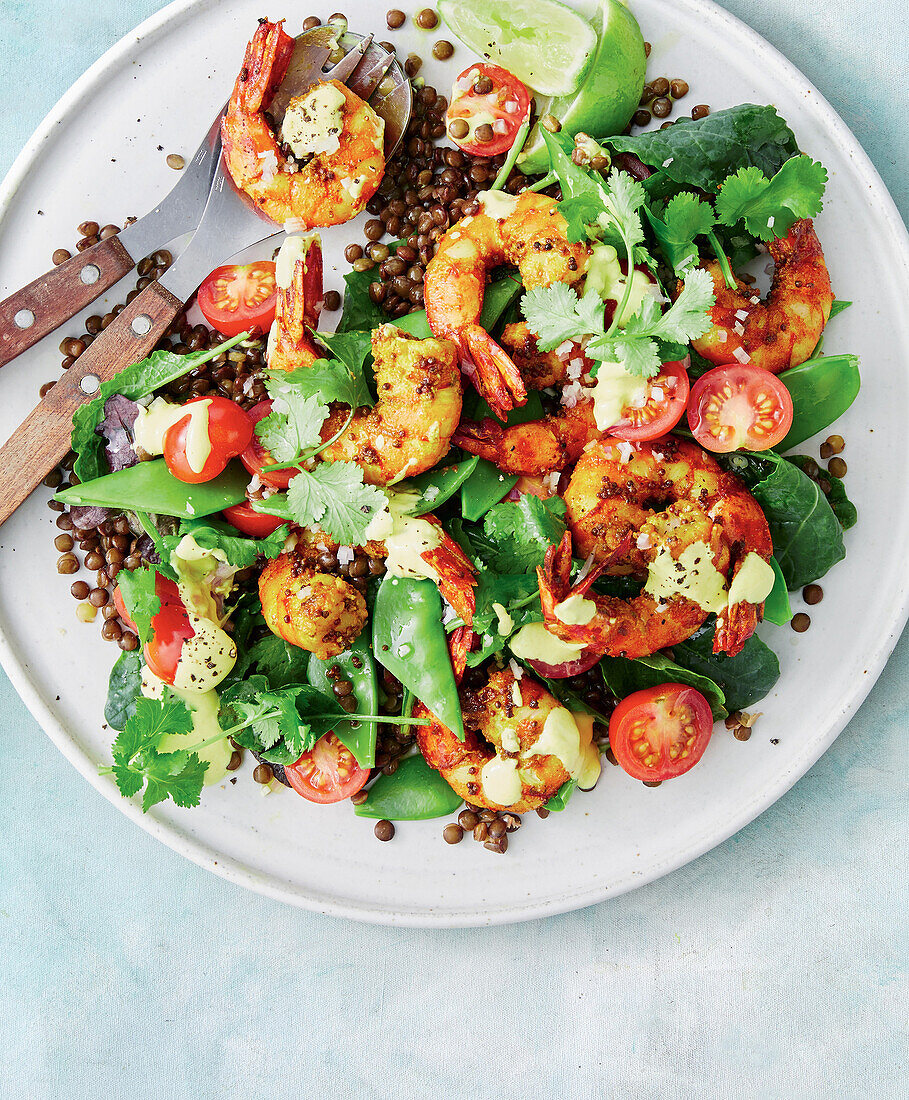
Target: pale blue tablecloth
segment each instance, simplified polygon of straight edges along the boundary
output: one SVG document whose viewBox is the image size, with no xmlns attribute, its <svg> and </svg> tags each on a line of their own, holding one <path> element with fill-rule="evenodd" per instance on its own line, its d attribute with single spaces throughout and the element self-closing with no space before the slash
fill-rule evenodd
<svg viewBox="0 0 909 1100">
<path fill-rule="evenodd" d="M 0 673 L 0 827 L 0 1097 L 27 1100 L 150 1097 L 432 1097 L 449 1100 L 471 1097 L 796 1098 L 906 1097 L 906 896 L 901 884 L 906 845 L 904 790 L 909 645 L 906 636 L 859 714 L 820 763 L 763 817 L 697 863 L 644 889 L 577 914 L 510 928 L 448 932 L 396 931 L 319 917 L 241 891 L 184 861 L 119 815 L 52 748 Z M 908 208 L 904 7 L 895 0 L 725 0 L 727 6 L 777 45 L 823 90 L 866 146 L 905 215 Z M 68 84 L 102 51 L 162 4 L 157 0 L 0 0 L 0 173 Z"/>
</svg>

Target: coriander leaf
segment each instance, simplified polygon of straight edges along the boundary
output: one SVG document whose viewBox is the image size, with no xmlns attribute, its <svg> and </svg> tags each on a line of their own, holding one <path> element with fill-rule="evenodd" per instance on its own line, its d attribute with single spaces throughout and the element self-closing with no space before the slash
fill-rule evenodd
<svg viewBox="0 0 909 1100">
<path fill-rule="evenodd" d="M 335 333 L 319 333 L 317 335 L 321 343 L 328 347 L 335 359 L 340 361 L 347 372 L 348 380 L 347 384 L 349 396 L 339 394 L 336 399 L 354 407 L 367 405 L 372 406 L 374 402 L 365 378 L 365 365 L 371 351 L 371 332 Z M 322 365 L 330 360 L 320 360 L 307 369 L 322 369 Z"/>
<path fill-rule="evenodd" d="M 676 185 L 691 187 L 714 193 L 729 175 L 744 167 L 755 166 L 769 176 L 775 174 L 787 160 L 799 152 L 793 133 L 773 106 L 743 104 L 729 109 L 715 112 L 700 120 L 680 119 L 671 127 L 630 136 L 610 137 L 607 142 L 614 150 L 633 153 L 644 163 L 659 170 L 657 175 L 648 180 L 646 190 L 651 194 L 667 179 Z"/>
<path fill-rule="evenodd" d="M 155 591 L 156 579 L 156 570 L 145 563 L 141 568 L 132 571 L 125 569 L 120 572 L 117 583 L 127 611 L 135 626 L 140 645 L 144 645 L 149 640 L 152 619 L 160 611 L 161 602 Z"/>
<path fill-rule="evenodd" d="M 610 173 L 607 181 L 610 193 L 606 203 L 606 209 L 610 217 L 617 223 L 625 243 L 632 246 L 641 243 L 644 239 L 641 220 L 638 212 L 646 201 L 646 193 L 642 185 L 627 173 L 614 169 Z"/>
<path fill-rule="evenodd" d="M 302 397 L 318 397 L 325 403 L 336 401 L 352 407 L 372 406 L 374 402 L 365 380 L 362 362 L 357 363 L 354 356 L 349 364 L 340 360 L 318 359 L 312 365 L 288 373 L 270 372 L 267 387 L 271 396 L 284 394 L 291 391 Z M 365 333 L 351 333 L 339 335 L 338 340 L 352 341 L 370 335 Z"/>
<path fill-rule="evenodd" d="M 112 755 L 117 764 L 128 765 L 137 754 L 147 749 L 154 749 L 166 734 L 184 735 L 193 729 L 191 714 L 185 704 L 180 700 L 172 698 L 159 701 L 139 696 L 135 701 L 135 714 L 128 720 L 112 746 Z"/>
<path fill-rule="evenodd" d="M 588 227 L 596 224 L 604 209 L 604 203 L 600 197 L 590 194 L 584 194 L 565 199 L 558 203 L 558 209 L 566 221 L 566 233 L 567 239 L 571 244 L 586 240 L 588 236 Z"/>
<path fill-rule="evenodd" d="M 604 308 L 602 300 L 595 290 L 590 290 L 580 299 L 572 288 L 563 283 L 556 283 L 548 287 L 533 287 L 525 294 L 521 304 L 521 309 L 530 329 L 538 338 L 538 346 L 541 351 L 552 350 L 566 340 L 603 332 L 604 320 Z"/>
<path fill-rule="evenodd" d="M 269 633 L 256 643 L 241 651 L 243 655 L 235 670 L 239 678 L 251 669 L 266 678 L 268 688 L 275 689 L 305 681 L 309 657 L 308 652 L 290 644 L 273 634 Z"/>
<path fill-rule="evenodd" d="M 686 343 L 703 335 L 712 325 L 709 312 L 715 303 L 713 279 L 707 271 L 696 269 L 690 273 L 680 294 L 667 311 L 660 316 L 654 326 L 648 327 L 647 334 L 659 339 Z M 637 331 L 634 327 L 636 317 L 640 316 L 649 304 L 645 298 L 641 311 L 633 317 L 625 327 L 626 333 Z"/>
<path fill-rule="evenodd" d="M 270 452 L 276 462 L 292 462 L 303 452 L 321 443 L 320 430 L 330 410 L 317 396 L 303 396 L 295 389 L 287 385 L 275 386 L 273 390 L 269 384 L 269 391 L 273 400 L 272 412 L 256 424 L 256 433 L 263 447 Z"/>
<path fill-rule="evenodd" d="M 697 236 L 708 233 L 715 225 L 715 215 L 709 204 L 688 192 L 682 192 L 671 199 L 660 216 L 650 208 L 645 208 L 645 213 L 667 261 L 677 275 L 684 276 L 690 268 L 698 262 L 699 254 L 694 242 Z"/>
<path fill-rule="evenodd" d="M 204 521 L 185 521 L 180 524 L 179 537 L 190 534 L 198 545 L 204 549 L 221 551 L 227 559 L 227 564 L 237 569 L 252 568 L 260 555 L 270 559 L 277 557 L 283 550 L 288 532 L 287 526 L 280 527 L 265 538 L 258 539 L 241 537 L 237 530 L 231 526 L 209 517 Z"/>
<path fill-rule="evenodd" d="M 543 563 L 546 550 L 560 540 L 566 528 L 562 518 L 565 510 L 564 502 L 558 496 L 545 501 L 525 493 L 518 502 L 505 502 L 494 507 L 485 515 L 483 531 L 493 548 L 487 564 L 497 572 L 506 573 L 530 572 Z"/>
<path fill-rule="evenodd" d="M 662 363 L 657 344 L 651 339 L 619 335 L 604 343 L 604 347 L 608 346 L 609 358 L 614 357 L 616 362 L 620 363 L 628 373 L 635 377 L 648 378 L 656 376 L 659 372 Z"/>
<path fill-rule="evenodd" d="M 186 808 L 197 806 L 200 801 L 201 792 L 208 763 L 201 761 L 196 753 L 177 752 L 166 754 L 157 754 L 143 769 L 146 785 L 142 804 L 143 812 L 147 812 L 154 805 L 170 797 L 176 805 Z"/>
<path fill-rule="evenodd" d="M 721 188 L 716 200 L 717 215 L 721 223 L 732 227 L 742 219 L 749 232 L 765 241 L 786 236 L 797 219 L 816 217 L 823 205 L 822 200 L 828 177 L 824 166 L 804 155 L 789 159 L 770 181 L 757 167 L 743 168 L 727 179 Z"/>
<path fill-rule="evenodd" d="M 73 431 L 71 445 L 77 456 L 73 470 L 84 483 L 110 472 L 104 454 L 104 439 L 96 432 L 105 415 L 104 408 L 107 398 L 114 394 L 120 394 L 132 400 L 150 395 L 153 391 L 179 378 L 228 350 L 247 337 L 245 332 L 217 346 L 183 355 L 168 351 L 157 351 L 145 359 L 130 365 L 101 384 L 97 396 L 90 402 L 79 407 L 73 415 Z"/>
<path fill-rule="evenodd" d="M 174 543 L 170 537 L 162 535 L 147 512 L 137 511 L 136 516 L 141 526 L 153 543 L 159 560 L 155 567 L 158 572 L 168 579 L 177 581 L 177 574 L 170 562 L 170 558 Z"/>
<path fill-rule="evenodd" d="M 362 545 L 366 537 L 366 529 L 374 516 L 386 506 L 387 498 L 381 490 L 364 484 L 362 469 L 356 464 L 344 461 L 319 463 L 312 471 L 302 470 L 294 476 L 286 494 L 276 494 L 254 505 L 256 510 L 268 514 L 274 514 L 305 527 L 319 527 L 342 545 Z"/>
<path fill-rule="evenodd" d="M 141 772 L 133 770 L 126 765 L 115 764 L 112 770 L 118 789 L 123 797 L 128 798 L 133 796 L 142 788 L 144 780 Z"/>
</svg>

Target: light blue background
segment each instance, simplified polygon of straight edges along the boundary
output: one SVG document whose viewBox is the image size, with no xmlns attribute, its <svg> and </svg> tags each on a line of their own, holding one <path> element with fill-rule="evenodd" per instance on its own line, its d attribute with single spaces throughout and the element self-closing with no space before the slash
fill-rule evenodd
<svg viewBox="0 0 909 1100">
<path fill-rule="evenodd" d="M 137 828 L 90 788 L 51 746 L 0 672 L 0 1096 L 27 1100 L 138 1097 L 385 1097 L 739 1098 L 906 1097 L 905 759 L 909 644 L 905 636 L 864 707 L 828 753 L 790 793 L 740 834 L 692 865 L 644 889 L 580 913 L 509 928 L 444 933 L 373 928 L 300 912 L 235 888 L 178 857 Z M 906 83 L 904 5 L 897 0 L 728 0 L 725 5 L 776 44 L 816 83 L 859 136 L 906 216 Z M 156 0 L 0 0 L 0 174 L 56 99 L 92 60 L 161 4 Z"/>
</svg>

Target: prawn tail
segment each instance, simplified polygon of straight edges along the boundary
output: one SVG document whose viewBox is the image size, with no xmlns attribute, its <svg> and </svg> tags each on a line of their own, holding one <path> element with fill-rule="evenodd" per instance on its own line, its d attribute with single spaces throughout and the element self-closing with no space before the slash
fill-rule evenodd
<svg viewBox="0 0 909 1100">
<path fill-rule="evenodd" d="M 525 384 L 517 367 L 505 351 L 478 325 L 467 326 L 461 335 L 460 349 L 462 357 L 466 354 L 474 368 L 473 381 L 479 393 L 486 401 L 495 415 L 504 421 L 508 413 L 515 407 L 526 403 L 527 395 Z"/>
<path fill-rule="evenodd" d="M 474 589 L 477 583 L 475 568 L 460 546 L 443 530 L 441 523 L 433 516 L 425 514 L 424 519 L 435 524 L 440 530 L 441 540 L 438 546 L 424 552 L 421 556 L 437 573 L 439 577 L 438 585 L 441 593 L 468 628 L 472 623 L 476 604 Z"/>
<path fill-rule="evenodd" d="M 725 653 L 730 657 L 738 654 L 755 631 L 763 605 L 757 605 L 744 601 L 740 601 L 726 608 L 717 616 L 713 648 L 715 654 Z"/>
<path fill-rule="evenodd" d="M 286 74 L 295 46 L 295 40 L 283 30 L 283 20 L 273 23 L 266 21 L 260 23 L 246 50 L 243 66 L 235 87 L 235 97 L 241 109 L 253 113 L 263 110 L 270 102 Z"/>
<path fill-rule="evenodd" d="M 462 421 L 452 436 L 451 442 L 469 453 L 494 462 L 500 457 L 504 441 L 504 430 L 501 424 L 489 417 L 484 417 L 481 422 Z"/>
<path fill-rule="evenodd" d="M 277 287 L 275 316 L 275 344 L 268 362 L 271 369 L 291 370 L 311 364 L 318 356 L 309 330 L 317 328 L 323 301 L 323 263 L 320 237 L 317 233 L 304 238 L 304 253 L 296 260 L 289 285 Z"/>
<path fill-rule="evenodd" d="M 571 587 L 570 578 L 572 563 L 572 541 L 570 532 L 566 531 L 558 545 L 550 546 L 546 552 L 543 566 L 538 566 L 537 571 L 542 609 L 546 622 L 556 621 L 555 607 L 568 596 Z"/>
<path fill-rule="evenodd" d="M 456 682 L 460 684 L 466 668 L 467 658 L 473 646 L 476 635 L 470 626 L 462 626 L 453 631 L 449 638 L 449 650 Z"/>
</svg>

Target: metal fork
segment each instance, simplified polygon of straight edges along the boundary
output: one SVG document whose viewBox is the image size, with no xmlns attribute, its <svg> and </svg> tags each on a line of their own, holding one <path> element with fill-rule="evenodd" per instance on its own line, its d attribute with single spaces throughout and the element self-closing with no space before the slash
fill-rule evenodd
<svg viewBox="0 0 909 1100">
<path fill-rule="evenodd" d="M 141 258 L 185 233 L 193 231 L 199 223 L 217 165 L 219 149 L 219 115 L 168 195 L 151 211 L 116 235 L 101 241 L 59 265 L 0 302 L 0 367 L 9 362 L 74 316 L 127 274 Z"/>
<path fill-rule="evenodd" d="M 140 293 L 75 361 L 0 449 L 0 525 L 6 520 L 69 451 L 73 413 L 83 403 L 96 395 L 102 383 L 149 353 L 164 335 L 206 275 L 228 257 L 275 234 L 278 229 L 232 181 L 220 143 L 217 168 L 198 228 L 181 255 L 163 276 Z M 380 93 L 373 109 L 394 107 L 393 117 L 399 119 L 397 142 L 406 130 L 412 102 L 410 84 L 391 53 L 373 46 L 371 37 L 345 35 L 357 42 L 352 66 L 346 56 L 330 69 L 322 68 L 338 45 L 335 31 L 328 42 L 319 38 L 310 46 L 296 49 L 292 60 L 294 95 L 323 79 L 338 79 L 338 72 L 347 77 L 347 85 L 364 99 Z M 391 69 L 397 70 L 386 88 L 381 83 Z M 401 102 L 400 85 L 405 89 L 407 104 Z M 386 156 L 390 150 L 386 133 Z M 299 37 L 309 39 L 314 31 Z"/>
</svg>

